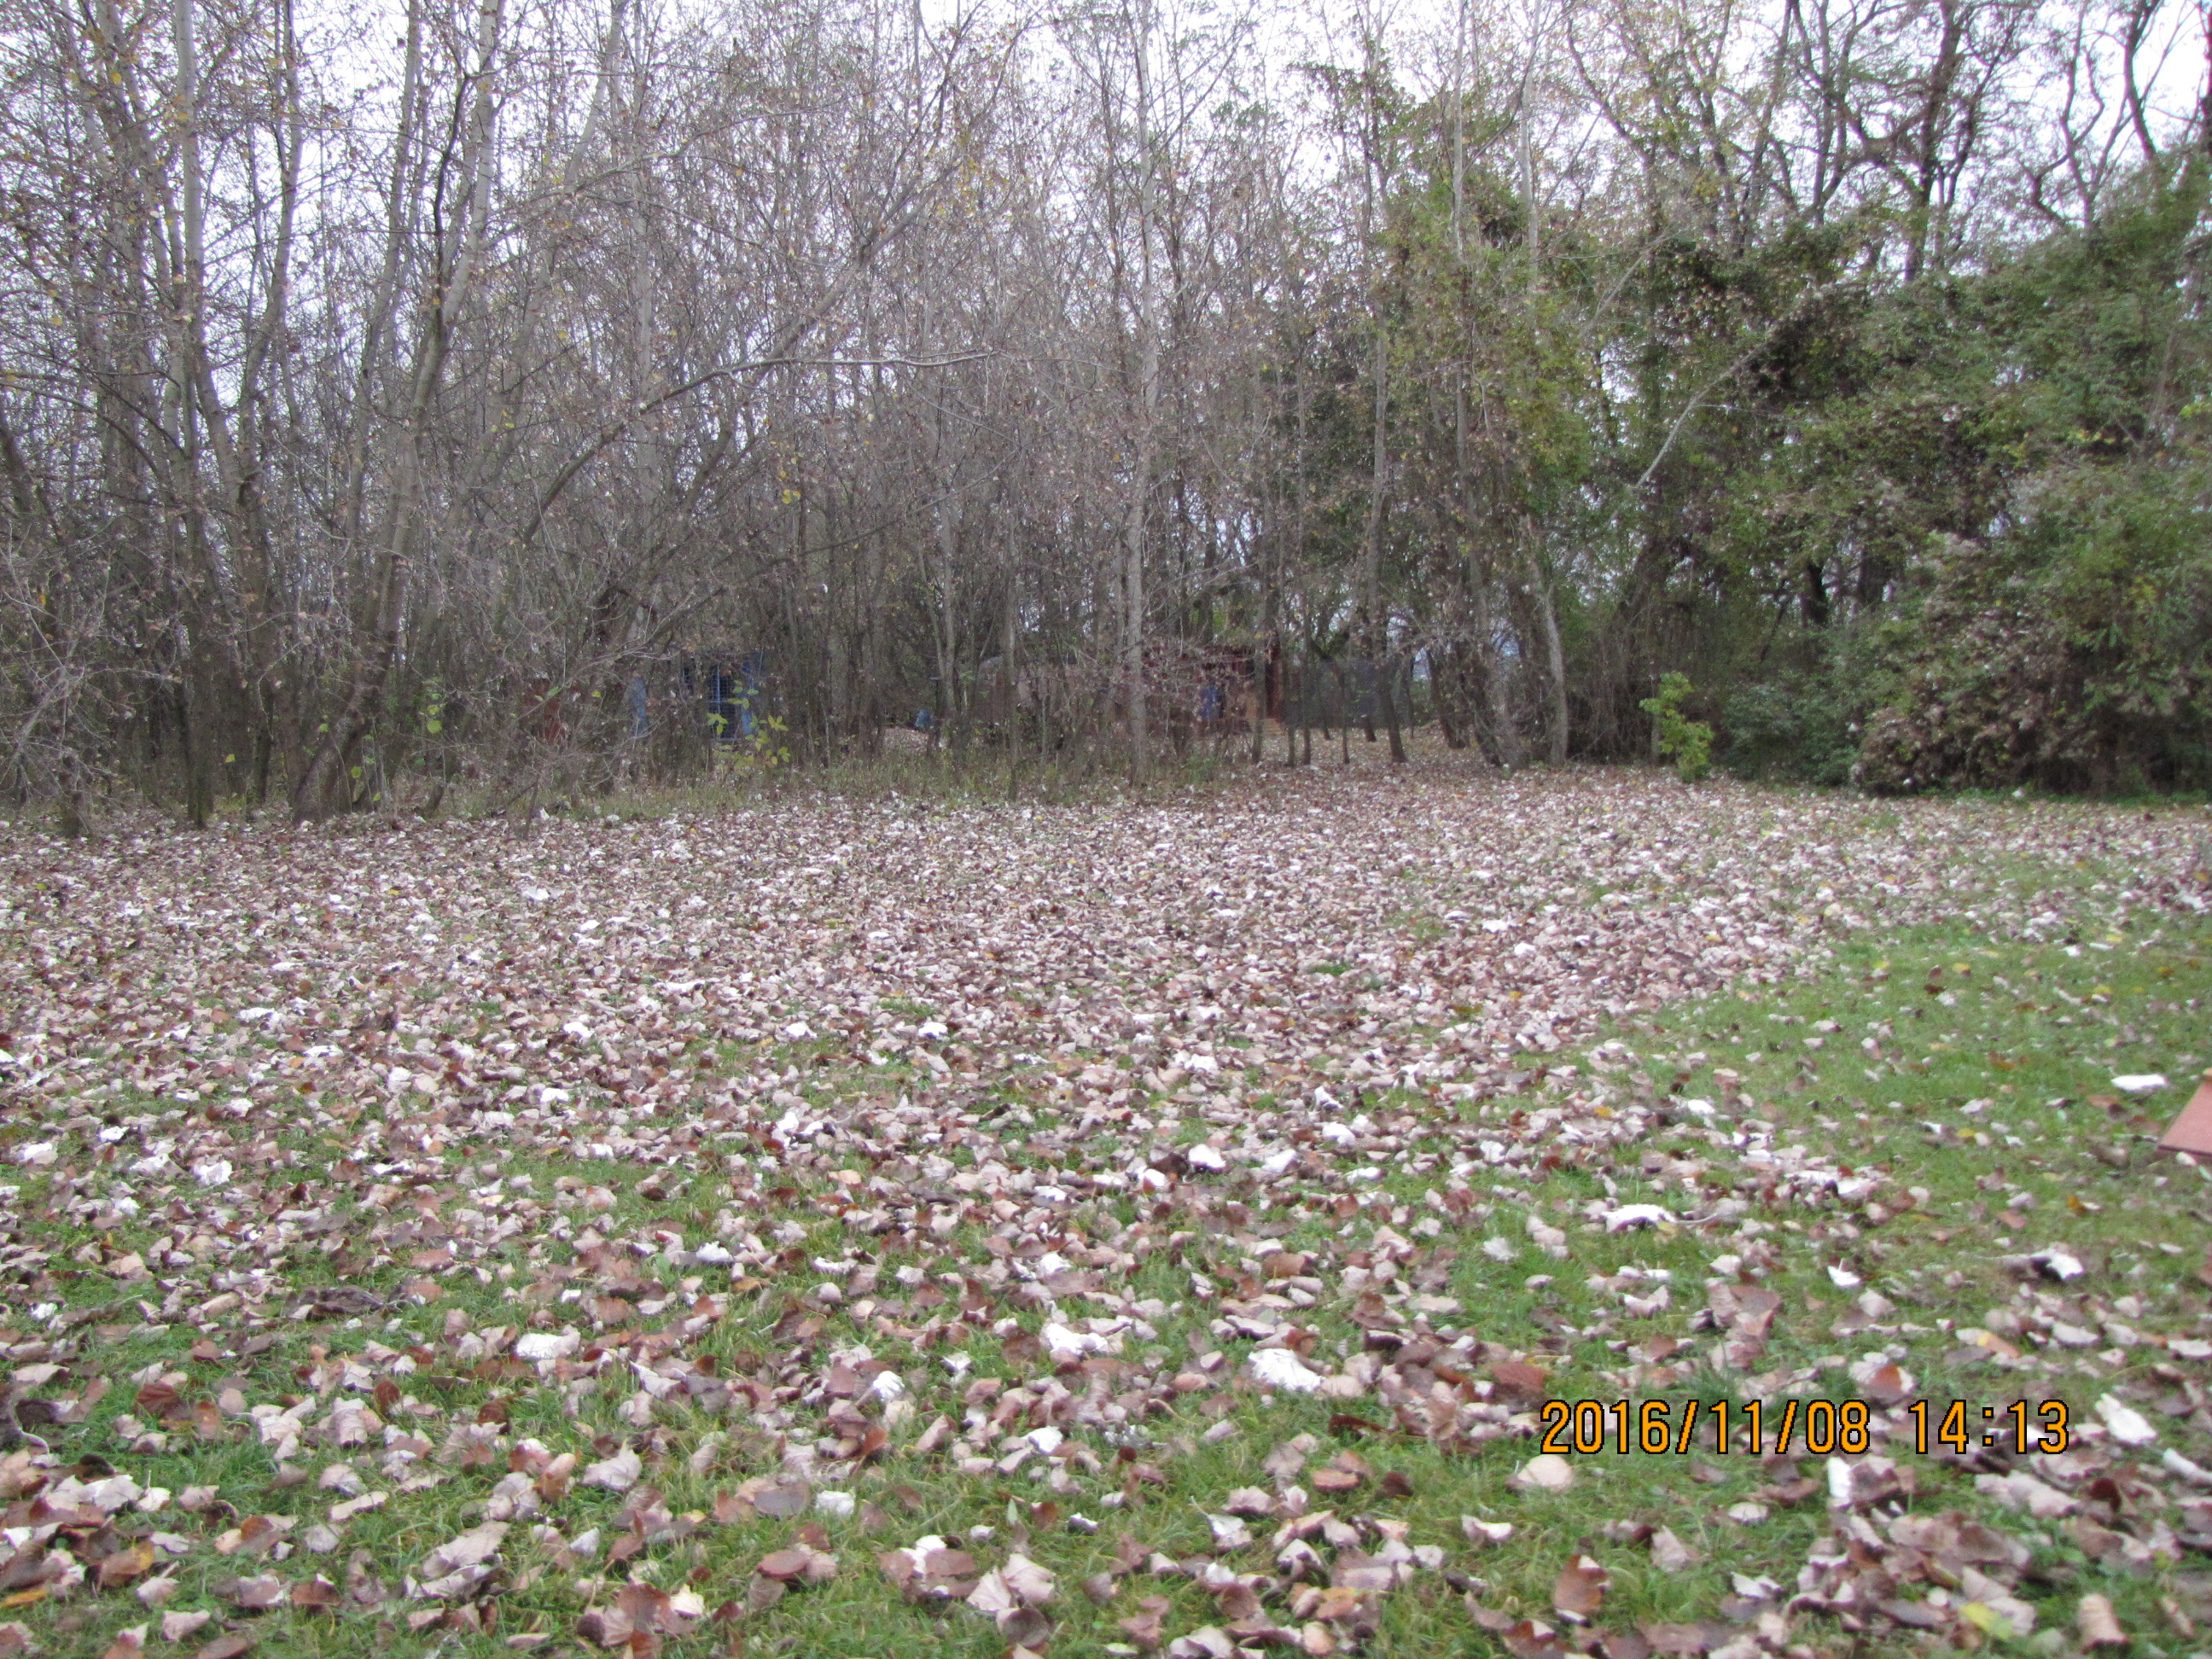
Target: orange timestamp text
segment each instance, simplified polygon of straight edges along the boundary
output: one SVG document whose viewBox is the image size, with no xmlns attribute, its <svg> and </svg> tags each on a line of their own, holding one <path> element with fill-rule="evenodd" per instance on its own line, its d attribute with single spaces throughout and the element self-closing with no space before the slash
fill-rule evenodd
<svg viewBox="0 0 2212 1659">
<path fill-rule="evenodd" d="M 1700 1449 L 1717 1455 L 1788 1455 L 1793 1449 L 1811 1455 L 1863 1455 L 1871 1449 L 1877 1410 L 1863 1400 L 1813 1398 L 1778 1401 L 1550 1400 L 1539 1409 L 1540 1449 L 1551 1454 L 1593 1455 L 1603 1453 L 1686 1455 Z M 1954 1399 L 1948 1402 L 1917 1401 L 1904 1407 L 1902 1427 L 1921 1455 L 1942 1447 L 1963 1454 L 1975 1446 L 1993 1447 L 2004 1443 L 2049 1454 L 2063 1453 L 2070 1443 L 2069 1408 L 2063 1401 L 2018 1401 L 1981 1407 Z"/>
</svg>

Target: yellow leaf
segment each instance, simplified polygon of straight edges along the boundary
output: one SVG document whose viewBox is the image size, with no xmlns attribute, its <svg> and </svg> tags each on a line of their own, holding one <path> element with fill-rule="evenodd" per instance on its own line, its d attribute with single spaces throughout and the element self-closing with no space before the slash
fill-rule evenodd
<svg viewBox="0 0 2212 1659">
<path fill-rule="evenodd" d="M 1977 1601 L 1965 1604 L 1960 1609 L 1961 1616 L 1985 1634 L 1996 1640 L 2011 1640 L 2014 1635 L 2014 1627 L 2011 1620 L 1984 1603 Z"/>
</svg>

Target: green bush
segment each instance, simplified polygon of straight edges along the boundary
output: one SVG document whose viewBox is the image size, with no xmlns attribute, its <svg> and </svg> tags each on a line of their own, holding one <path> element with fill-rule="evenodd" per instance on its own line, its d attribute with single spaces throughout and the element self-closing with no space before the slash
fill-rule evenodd
<svg viewBox="0 0 2212 1659">
<path fill-rule="evenodd" d="M 1711 771 L 1713 728 L 1706 723 L 1690 720 L 1683 714 L 1681 707 L 1692 689 L 1687 677 L 1671 670 L 1662 676 L 1656 696 L 1644 700 L 1638 706 L 1655 718 L 1655 746 L 1661 758 L 1673 758 L 1679 777 L 1686 783 L 1698 781 Z"/>
<path fill-rule="evenodd" d="M 1732 773 L 1748 779 L 1800 781 L 1832 787 L 1850 782 L 1860 749 L 1861 696 L 1847 675 L 1831 668 L 1814 672 L 1787 672 L 1774 678 L 1741 684 L 1731 694 L 1720 715 L 1721 761 Z"/>
</svg>

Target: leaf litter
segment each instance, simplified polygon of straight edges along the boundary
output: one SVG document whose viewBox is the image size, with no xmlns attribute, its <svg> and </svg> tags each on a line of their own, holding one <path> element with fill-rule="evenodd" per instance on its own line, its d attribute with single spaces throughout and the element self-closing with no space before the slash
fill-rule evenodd
<svg viewBox="0 0 2212 1659">
<path fill-rule="evenodd" d="M 2157 1577 L 2172 1634 L 2212 1611 L 2184 1559 L 2212 1548 L 2202 1319 L 2166 1326 L 2060 1243 L 2004 1255 L 2014 1293 L 1976 1325 L 1917 1326 L 1866 1240 L 1927 1202 L 1884 1160 L 1786 1139 L 1736 1070 L 1682 1042 L 1641 1054 L 1619 1034 L 1668 1006 L 1826 974 L 1858 942 L 1963 921 L 1981 937 L 2068 951 L 2195 926 L 2203 909 L 2176 818 L 2076 807 L 1898 806 L 1591 774 L 1482 785 L 1297 778 L 1173 808 L 890 808 L 825 799 L 695 818 L 356 833 L 255 829 L 77 844 L 0 832 L 0 1042 L 9 1410 L 0 1652 L 204 1642 L 204 1654 L 357 1630 L 650 1653 L 729 1644 L 880 1584 L 902 1607 L 958 1607 L 1009 1654 L 1096 1643 L 1168 1655 L 1356 1651 L 1448 1607 L 1511 1653 L 1782 1655 L 1837 1639 L 2004 1644 L 2063 1627 L 2085 1648 L 2135 1639 L 2066 1563 Z M 1867 1400 L 1879 1451 L 1758 1463 L 1755 1486 L 1686 1454 L 1669 1473 L 1731 1485 L 1729 1529 L 1614 1518 L 1565 1540 L 1544 1517 L 1607 1471 L 1535 1443 L 1576 1368 L 1578 1395 Z M 1984 1364 L 2025 1397 L 2050 1363 L 2117 1351 L 2063 1455 L 1996 1443 L 1907 1455 L 1909 1412 L 1936 1371 Z M 1832 1039 L 1869 1086 L 1929 1064 L 1881 1030 L 1805 1036 L 1801 1082 Z M 1638 1566 L 1685 1579 L 1711 1561 L 1727 1589 L 1680 1618 L 1639 1617 Z M 1842 1300 L 1833 1369 L 1778 1352 L 1806 1304 Z M 866 1540 L 919 1508 L 995 1517 L 896 1547 Z M 2104 1114 L 2119 1122 L 2166 1073 L 2113 1068 Z M 1797 1565 L 1735 1570 L 1784 1516 Z M 1432 1467 L 1468 1470 L 1492 1521 L 1427 1484 Z M 1952 1113 L 1929 1129 L 1937 1146 L 1991 1144 Z"/>
</svg>

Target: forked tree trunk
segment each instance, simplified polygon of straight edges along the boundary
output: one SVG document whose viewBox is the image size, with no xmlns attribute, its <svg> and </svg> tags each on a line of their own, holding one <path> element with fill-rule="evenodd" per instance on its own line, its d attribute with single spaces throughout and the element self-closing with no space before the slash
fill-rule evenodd
<svg viewBox="0 0 2212 1659">
<path fill-rule="evenodd" d="M 388 520 L 377 564 L 373 629 L 353 668 L 344 703 L 330 720 L 293 791 L 291 805 L 295 819 L 322 817 L 329 810 L 348 756 L 358 752 L 382 701 L 402 638 L 404 593 L 420 535 L 431 416 L 457 322 L 466 301 L 488 217 L 492 176 L 492 69 L 498 48 L 502 0 L 479 0 L 473 85 L 464 130 L 448 134 L 447 154 L 456 161 L 451 208 L 442 198 L 434 204 L 433 275 L 419 313 L 419 330 L 400 418 Z"/>
</svg>

